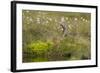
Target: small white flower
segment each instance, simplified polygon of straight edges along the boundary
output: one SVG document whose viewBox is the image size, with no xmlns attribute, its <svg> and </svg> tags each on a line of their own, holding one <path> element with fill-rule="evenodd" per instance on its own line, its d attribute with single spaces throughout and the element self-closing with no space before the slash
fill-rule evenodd
<svg viewBox="0 0 100 73">
<path fill-rule="evenodd" d="M 66 20 L 68 20 L 68 17 L 66 17 Z"/>
<path fill-rule="evenodd" d="M 48 22 L 49 21 L 46 21 L 46 25 Z"/>
<path fill-rule="evenodd" d="M 71 26 L 69 25 L 68 26 L 71 30 Z"/>
<path fill-rule="evenodd" d="M 33 21 L 32 18 L 28 19 L 32 22 Z"/>
<path fill-rule="evenodd" d="M 88 22 L 88 20 L 85 21 Z"/>
<path fill-rule="evenodd" d="M 64 21 L 64 17 L 62 17 L 61 19 L 62 23 Z"/>
<path fill-rule="evenodd" d="M 80 18 L 83 19 L 83 17 Z"/>
<path fill-rule="evenodd" d="M 55 21 L 56 22 L 57 22 L 56 18 Z"/>
<path fill-rule="evenodd" d="M 74 20 L 77 21 L 78 20 L 75 16 Z"/>
<path fill-rule="evenodd" d="M 85 19 L 82 20 L 85 21 Z"/>
<path fill-rule="evenodd" d="M 29 13 L 29 10 L 25 11 L 28 13 Z"/>
<path fill-rule="evenodd" d="M 29 19 L 29 17 L 25 17 L 28 19 Z"/>
<path fill-rule="evenodd" d="M 49 21 L 52 21 L 51 17 L 50 19 L 49 17 Z"/>
<path fill-rule="evenodd" d="M 39 25 L 40 23 L 40 18 L 36 18 L 38 19 L 36 20 Z"/>
</svg>

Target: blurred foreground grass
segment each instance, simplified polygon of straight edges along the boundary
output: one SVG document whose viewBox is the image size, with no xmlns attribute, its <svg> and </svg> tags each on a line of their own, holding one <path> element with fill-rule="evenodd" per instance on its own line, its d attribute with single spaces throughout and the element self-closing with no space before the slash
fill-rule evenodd
<svg viewBox="0 0 100 73">
<path fill-rule="evenodd" d="M 25 49 L 23 53 L 24 56 L 23 59 L 24 62 L 39 62 L 52 61 L 56 61 L 71 60 L 84 60 L 89 59 L 91 58 L 90 45 L 90 44 L 87 38 L 87 41 L 86 38 L 81 38 L 83 37 L 79 38 L 75 38 L 67 37 L 66 38 L 62 40 L 59 44 L 55 45 L 57 43 L 53 43 L 53 42 L 49 40 L 50 41 L 46 40 L 48 41 L 41 41 L 39 40 L 36 42 L 29 44 L 28 45 L 25 52 Z"/>
</svg>

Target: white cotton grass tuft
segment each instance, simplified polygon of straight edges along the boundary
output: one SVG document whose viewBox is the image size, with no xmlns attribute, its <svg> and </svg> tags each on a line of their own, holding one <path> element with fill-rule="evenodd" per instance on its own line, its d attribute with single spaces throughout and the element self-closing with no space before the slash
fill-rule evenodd
<svg viewBox="0 0 100 73">
<path fill-rule="evenodd" d="M 40 18 L 37 18 L 37 23 L 40 24 Z"/>
<path fill-rule="evenodd" d="M 28 20 L 31 22 L 34 20 L 31 18 Z"/>
<path fill-rule="evenodd" d="M 75 17 L 74 20 L 77 21 L 79 19 Z"/>
<path fill-rule="evenodd" d="M 81 19 L 84 21 L 85 21 L 85 19 Z"/>
<path fill-rule="evenodd" d="M 28 13 L 29 13 L 29 10 L 25 11 Z"/>
<path fill-rule="evenodd" d="M 66 21 L 67 20 L 70 18 L 66 17 Z"/>
</svg>

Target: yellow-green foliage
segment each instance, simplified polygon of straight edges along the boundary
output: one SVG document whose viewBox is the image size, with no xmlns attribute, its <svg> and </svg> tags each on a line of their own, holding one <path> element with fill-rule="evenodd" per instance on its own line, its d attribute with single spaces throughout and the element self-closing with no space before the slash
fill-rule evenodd
<svg viewBox="0 0 100 73">
<path fill-rule="evenodd" d="M 28 48 L 33 50 L 32 51 L 38 54 L 44 53 L 45 52 L 51 48 L 53 44 L 52 42 L 48 41 L 46 42 L 38 41 L 33 43 L 32 43 L 28 45 Z"/>
<path fill-rule="evenodd" d="M 35 58 L 31 61 L 36 62 L 41 62 L 48 61 L 48 59 L 46 58 L 36 57 L 38 58 Z"/>
</svg>

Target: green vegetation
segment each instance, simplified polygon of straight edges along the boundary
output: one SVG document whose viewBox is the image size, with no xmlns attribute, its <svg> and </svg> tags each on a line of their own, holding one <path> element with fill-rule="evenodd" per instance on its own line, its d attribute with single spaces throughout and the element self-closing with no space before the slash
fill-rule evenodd
<svg viewBox="0 0 100 73">
<path fill-rule="evenodd" d="M 22 29 L 23 47 L 23 52 L 22 56 L 23 58 L 23 62 L 38 62 L 53 61 L 57 61 L 74 60 L 80 60 L 91 59 L 91 35 L 90 28 L 91 14 L 87 13 L 69 12 L 63 12 L 45 11 L 27 10 L 23 10 L 22 13 L 22 27 L 23 25 Z"/>
</svg>

